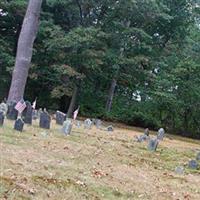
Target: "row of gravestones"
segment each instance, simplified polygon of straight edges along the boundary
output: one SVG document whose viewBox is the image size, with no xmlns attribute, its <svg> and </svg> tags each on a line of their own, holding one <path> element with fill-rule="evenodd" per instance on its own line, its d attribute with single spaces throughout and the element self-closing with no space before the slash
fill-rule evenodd
<svg viewBox="0 0 200 200">
<path fill-rule="evenodd" d="M 159 142 L 163 140 L 165 135 L 165 130 L 162 128 L 159 129 L 157 135 L 157 137 L 155 138 L 150 138 L 149 131 L 148 127 L 146 130 L 145 128 L 144 134 L 138 137 L 136 137 L 136 141 L 138 142 L 142 142 L 147 141 L 148 143 L 147 149 L 150 151 L 156 151 L 156 150 L 158 146 Z"/>
</svg>

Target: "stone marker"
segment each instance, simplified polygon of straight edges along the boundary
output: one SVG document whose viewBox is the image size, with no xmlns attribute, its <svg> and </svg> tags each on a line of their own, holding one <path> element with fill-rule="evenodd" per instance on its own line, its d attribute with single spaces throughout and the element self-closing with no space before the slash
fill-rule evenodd
<svg viewBox="0 0 200 200">
<path fill-rule="evenodd" d="M 191 169 L 197 169 L 198 167 L 198 162 L 195 160 L 190 160 L 188 164 L 188 167 Z"/>
<path fill-rule="evenodd" d="M 113 132 L 114 130 L 113 126 L 111 125 L 107 127 L 107 131 L 109 132 Z"/>
<path fill-rule="evenodd" d="M 16 130 L 22 132 L 23 131 L 24 121 L 20 118 L 19 118 L 15 121 L 14 128 Z"/>
<path fill-rule="evenodd" d="M 148 145 L 147 149 L 150 151 L 156 151 L 158 144 L 159 143 L 157 139 L 150 139 Z"/>
<path fill-rule="evenodd" d="M 196 160 L 199 161 L 200 161 L 200 152 L 199 152 L 196 157 Z"/>
<path fill-rule="evenodd" d="M 0 105 L 0 112 L 4 112 L 3 113 L 5 117 L 8 111 L 8 107 L 6 103 L 2 102 Z"/>
<path fill-rule="evenodd" d="M 69 135 L 71 132 L 72 128 L 72 124 L 71 120 L 67 120 L 63 123 L 62 132 L 63 133 L 66 135 Z"/>
<path fill-rule="evenodd" d="M 15 108 L 15 107 L 17 103 L 13 101 L 9 103 L 8 102 L 8 107 L 7 118 L 11 120 L 16 120 L 18 115 L 18 112 Z"/>
<path fill-rule="evenodd" d="M 63 124 L 66 119 L 66 114 L 59 111 L 56 111 L 56 123 L 60 125 L 64 125 Z"/>
<path fill-rule="evenodd" d="M 45 111 L 41 113 L 40 116 L 40 123 L 39 121 L 40 128 L 49 129 L 50 129 L 51 118 L 49 114 L 47 113 L 49 112 L 45 112 Z"/>
<path fill-rule="evenodd" d="M 102 121 L 100 119 L 96 119 L 95 124 L 97 129 L 100 129 L 102 125 Z"/>
<path fill-rule="evenodd" d="M 151 138 L 150 137 L 144 134 L 145 135 L 138 136 L 136 137 L 136 141 L 139 142 L 147 141 Z"/>
<path fill-rule="evenodd" d="M 33 109 L 31 103 L 28 101 L 26 101 L 26 109 L 24 110 L 22 114 L 24 121 L 24 123 L 32 125 L 32 115 Z"/>
<path fill-rule="evenodd" d="M 4 115 L 4 112 L 2 111 L 0 111 L 0 126 L 3 126 L 4 122 L 4 117 L 5 119 Z"/>
<path fill-rule="evenodd" d="M 149 129 L 147 127 L 144 132 L 144 135 L 149 136 Z"/>
<path fill-rule="evenodd" d="M 184 173 L 184 167 L 183 166 L 179 166 L 175 168 L 175 173 L 181 175 L 185 174 Z"/>
<path fill-rule="evenodd" d="M 84 128 L 87 129 L 91 129 L 92 123 L 93 122 L 89 119 L 86 119 L 84 122 Z"/>
<path fill-rule="evenodd" d="M 163 128 L 161 128 L 158 130 L 157 139 L 159 140 L 163 140 L 164 139 L 165 131 Z"/>
<path fill-rule="evenodd" d="M 32 118 L 33 120 L 37 120 L 39 118 L 39 114 L 38 111 L 33 109 L 32 114 Z"/>
<path fill-rule="evenodd" d="M 79 129 L 81 126 L 81 121 L 77 120 L 76 121 L 76 125 Z"/>
</svg>

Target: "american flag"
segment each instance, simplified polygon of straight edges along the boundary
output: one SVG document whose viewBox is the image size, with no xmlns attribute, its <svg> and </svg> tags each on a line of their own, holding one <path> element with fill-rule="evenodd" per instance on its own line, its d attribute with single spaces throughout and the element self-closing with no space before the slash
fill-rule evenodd
<svg viewBox="0 0 200 200">
<path fill-rule="evenodd" d="M 22 113 L 26 107 L 26 104 L 24 100 L 23 99 L 21 100 L 16 104 L 15 109 L 20 113 Z"/>
<path fill-rule="evenodd" d="M 74 111 L 73 115 L 73 119 L 76 120 L 79 110 L 79 106 L 78 109 Z"/>
</svg>

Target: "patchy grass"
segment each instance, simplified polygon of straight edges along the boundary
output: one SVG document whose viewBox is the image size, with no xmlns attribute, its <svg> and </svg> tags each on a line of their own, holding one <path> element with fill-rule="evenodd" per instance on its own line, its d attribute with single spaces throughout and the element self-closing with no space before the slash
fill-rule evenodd
<svg viewBox="0 0 200 200">
<path fill-rule="evenodd" d="M 156 152 L 147 152 L 147 143 L 138 143 L 134 142 L 134 136 L 139 135 L 141 129 L 123 126 L 118 124 L 113 133 L 110 133 L 94 128 L 90 130 L 79 129 L 74 127 L 71 136 L 63 136 L 60 132 L 60 127 L 53 123 L 51 130 L 43 130 L 38 127 L 38 122 L 34 122 L 34 126 L 25 126 L 24 132 L 20 133 L 13 130 L 13 122 L 6 120 L 4 127 L 0 127 L 0 195 L 0 199 L 22 199 L 26 200 L 33 199 L 57 199 L 61 200 L 68 199 L 73 200 L 82 199 L 91 199 L 98 200 L 105 199 L 114 200 L 118 199 L 125 200 L 140 199 L 145 200 L 156 199 L 163 200 L 168 199 L 181 200 L 183 199 L 200 200 L 200 169 L 196 170 L 187 169 L 187 164 L 190 159 L 194 159 L 200 147 L 200 141 L 170 136 L 166 138 L 160 143 Z M 175 168 L 180 165 L 185 167 L 185 173 L 181 176 L 174 173 Z"/>
</svg>

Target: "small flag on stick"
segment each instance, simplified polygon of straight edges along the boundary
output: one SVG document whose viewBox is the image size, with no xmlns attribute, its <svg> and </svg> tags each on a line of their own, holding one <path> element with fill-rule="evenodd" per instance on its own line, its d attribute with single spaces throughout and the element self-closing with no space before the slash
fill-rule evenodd
<svg viewBox="0 0 200 200">
<path fill-rule="evenodd" d="M 32 107 L 35 111 L 36 107 L 37 97 L 34 102 L 32 103 Z"/>
<path fill-rule="evenodd" d="M 74 111 L 73 115 L 73 119 L 76 120 L 79 110 L 80 106 L 77 108 L 78 109 Z"/>
<path fill-rule="evenodd" d="M 26 108 L 26 104 L 24 100 L 23 99 L 21 100 L 16 104 L 15 109 L 21 114 L 24 110 Z"/>
</svg>

